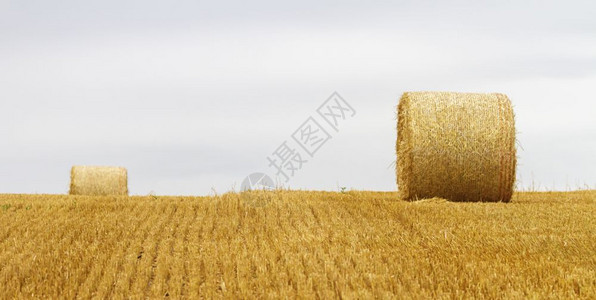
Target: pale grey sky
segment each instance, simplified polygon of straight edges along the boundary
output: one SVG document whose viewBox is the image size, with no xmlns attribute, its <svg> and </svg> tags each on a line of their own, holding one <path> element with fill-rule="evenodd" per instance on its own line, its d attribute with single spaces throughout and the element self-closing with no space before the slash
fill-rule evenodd
<svg viewBox="0 0 596 300">
<path fill-rule="evenodd" d="M 518 185 L 528 188 L 533 182 L 543 188 L 563 190 L 596 185 L 596 5 L 591 1 L 374 1 L 103 1 L 92 4 L 79 1 L 0 1 L 0 193 L 62 193 L 68 190 L 70 166 L 77 164 L 120 165 L 129 169 L 129 188 L 132 194 L 205 194 L 238 189 L 244 177 L 255 171 L 274 173 L 266 158 L 295 131 L 334 90 L 340 93 L 357 112 L 288 183 L 291 188 L 336 190 L 339 186 L 357 189 L 396 190 L 395 173 L 390 165 L 395 159 L 395 108 L 403 91 L 428 90 L 507 93 L 515 106 L 519 144 Z"/>
</svg>

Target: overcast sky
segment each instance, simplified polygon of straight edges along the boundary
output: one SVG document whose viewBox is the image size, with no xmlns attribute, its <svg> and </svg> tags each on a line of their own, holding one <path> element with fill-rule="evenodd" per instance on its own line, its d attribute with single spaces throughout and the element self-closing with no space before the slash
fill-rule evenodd
<svg viewBox="0 0 596 300">
<path fill-rule="evenodd" d="M 343 121 L 338 132 L 326 127 L 331 137 L 287 183 L 291 188 L 336 190 L 340 187 L 371 190 L 396 190 L 395 172 L 396 106 L 402 92 L 426 90 L 506 93 L 515 105 L 519 145 L 518 187 L 564 190 L 596 186 L 596 6 L 593 1 L 430 1 L 200 1 L 0 1 L 0 193 L 67 193 L 71 165 L 119 165 L 128 168 L 130 194 L 200 195 L 239 189 L 243 178 L 254 172 L 276 173 L 266 159 L 285 141 L 292 142 L 291 134 L 309 117 L 317 117 L 316 109 L 336 90 L 357 113 Z"/>
</svg>

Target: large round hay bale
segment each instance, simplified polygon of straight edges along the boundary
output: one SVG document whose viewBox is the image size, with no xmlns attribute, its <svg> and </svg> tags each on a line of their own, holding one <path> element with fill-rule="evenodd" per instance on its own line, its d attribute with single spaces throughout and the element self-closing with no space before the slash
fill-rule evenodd
<svg viewBox="0 0 596 300">
<path fill-rule="evenodd" d="M 83 166 L 73 166 L 71 170 L 71 181 L 69 194 L 74 195 L 128 195 L 127 180 L 127 169 L 120 167 Z"/>
<path fill-rule="evenodd" d="M 407 200 L 436 197 L 440 197 L 455 201 L 510 201 L 512 195 L 515 178 L 516 159 L 514 113 L 508 96 L 500 94 L 454 93 L 450 92 L 405 92 L 398 105 L 398 118 L 397 157 L 396 169 L 399 193 L 401 198 Z"/>
</svg>

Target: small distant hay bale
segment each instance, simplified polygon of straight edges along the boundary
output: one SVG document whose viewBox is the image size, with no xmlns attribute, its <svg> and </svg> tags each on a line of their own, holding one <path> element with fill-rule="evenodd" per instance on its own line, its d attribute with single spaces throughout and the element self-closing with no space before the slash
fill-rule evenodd
<svg viewBox="0 0 596 300">
<path fill-rule="evenodd" d="M 516 160 L 514 112 L 510 101 L 505 94 L 454 93 L 450 92 L 405 92 L 398 105 L 398 134 L 396 146 L 397 154 L 396 172 L 400 198 L 407 200 L 438 197 L 444 198 L 454 201 L 466 201 L 509 202 L 512 196 L 516 170 Z"/>
<path fill-rule="evenodd" d="M 84 166 L 73 166 L 71 170 L 71 181 L 69 194 L 74 195 L 128 195 L 127 180 L 127 169 L 120 167 Z"/>
</svg>

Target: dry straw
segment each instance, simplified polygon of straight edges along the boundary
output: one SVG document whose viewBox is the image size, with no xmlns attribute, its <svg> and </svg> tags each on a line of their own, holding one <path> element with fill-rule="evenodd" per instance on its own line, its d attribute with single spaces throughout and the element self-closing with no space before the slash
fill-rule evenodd
<svg viewBox="0 0 596 300">
<path fill-rule="evenodd" d="M 128 195 L 127 180 L 127 171 L 125 168 L 117 167 L 82 166 L 81 166 L 73 166 L 71 170 L 71 174 L 70 195 Z"/>
<path fill-rule="evenodd" d="M 455 201 L 498 201 L 509 202 L 512 195 L 515 178 L 516 158 L 514 113 L 509 99 L 504 94 L 486 94 L 439 92 L 405 92 L 398 105 L 398 119 L 397 158 L 396 170 L 400 197 L 407 200 L 440 197 Z"/>
</svg>

